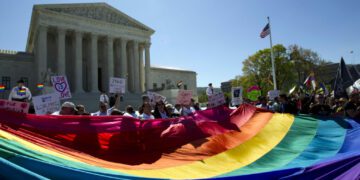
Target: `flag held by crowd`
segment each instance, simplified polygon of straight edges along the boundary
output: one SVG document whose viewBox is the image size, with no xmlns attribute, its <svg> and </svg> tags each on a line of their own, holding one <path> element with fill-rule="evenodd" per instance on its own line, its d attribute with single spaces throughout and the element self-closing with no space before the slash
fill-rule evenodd
<svg viewBox="0 0 360 180">
<path fill-rule="evenodd" d="M 316 84 L 314 72 L 311 72 L 309 76 L 308 76 L 304 82 L 304 85 L 309 88 L 311 86 L 313 90 L 316 90 Z"/>
<path fill-rule="evenodd" d="M 334 90 L 334 94 L 336 98 L 345 97 L 347 96 L 346 89 L 354 83 L 353 79 L 347 67 L 343 58 L 341 58 L 334 84 L 333 88 Z"/>
</svg>

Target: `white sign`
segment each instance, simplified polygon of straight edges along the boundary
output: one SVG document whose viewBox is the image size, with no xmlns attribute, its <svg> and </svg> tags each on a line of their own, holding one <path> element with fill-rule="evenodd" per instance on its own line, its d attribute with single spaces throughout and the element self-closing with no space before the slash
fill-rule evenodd
<svg viewBox="0 0 360 180">
<path fill-rule="evenodd" d="M 24 113 L 28 113 L 29 108 L 30 104 L 26 102 L 10 101 L 2 99 L 0 99 L 0 109 L 3 109 L 16 112 Z"/>
<path fill-rule="evenodd" d="M 219 106 L 225 104 L 225 100 L 224 95 L 221 91 L 220 93 L 217 93 L 212 95 L 208 97 L 208 107 L 211 108 Z"/>
<path fill-rule="evenodd" d="M 185 105 L 189 105 L 191 101 L 192 95 L 192 91 L 190 90 L 179 90 L 176 102 L 178 103 L 176 104 Z"/>
<path fill-rule="evenodd" d="M 150 102 L 151 105 L 154 106 L 156 105 L 156 102 L 160 102 L 161 101 L 165 103 L 166 99 L 167 98 L 157 93 L 152 92 L 148 91 L 147 94 L 149 98 Z"/>
<path fill-rule="evenodd" d="M 56 111 L 59 111 L 61 106 L 59 97 L 57 93 L 50 93 L 52 94 L 47 94 L 33 97 L 33 102 L 36 114 L 50 114 Z"/>
<path fill-rule="evenodd" d="M 120 93 L 124 94 L 125 92 L 125 79 L 123 78 L 110 77 L 109 90 L 110 93 Z"/>
<path fill-rule="evenodd" d="M 242 104 L 243 101 L 242 96 L 243 92 L 243 88 L 241 86 L 239 87 L 232 87 L 232 105 L 238 105 Z"/>
<path fill-rule="evenodd" d="M 268 92 L 268 95 L 270 100 L 274 100 L 275 98 L 279 96 L 280 92 L 279 90 L 272 90 Z"/>
<path fill-rule="evenodd" d="M 55 91 L 59 96 L 61 100 L 68 99 L 72 98 L 71 97 L 71 94 L 68 82 L 66 77 L 64 76 L 51 76 L 51 80 L 53 87 Z"/>
</svg>

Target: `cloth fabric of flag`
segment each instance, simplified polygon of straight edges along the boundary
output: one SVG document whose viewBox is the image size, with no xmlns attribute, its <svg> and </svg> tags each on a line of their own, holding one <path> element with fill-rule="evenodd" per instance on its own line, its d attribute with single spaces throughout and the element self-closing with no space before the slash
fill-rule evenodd
<svg viewBox="0 0 360 180">
<path fill-rule="evenodd" d="M 38 90 L 42 90 L 44 87 L 44 85 L 42 84 L 37 84 L 37 88 Z"/>
<path fill-rule="evenodd" d="M 304 85 L 306 85 L 306 87 L 310 87 L 311 86 L 313 90 L 316 90 L 316 83 L 315 79 L 314 72 L 311 72 L 309 76 L 308 76 L 304 82 Z"/>
<path fill-rule="evenodd" d="M 350 86 L 353 85 L 354 81 L 347 67 L 343 58 L 341 58 L 340 63 L 338 68 L 337 73 L 333 87 L 334 91 L 334 94 L 335 98 L 347 97 L 346 89 Z"/>
<path fill-rule="evenodd" d="M 260 37 L 263 38 L 264 38 L 270 34 L 270 27 L 269 22 L 263 29 L 261 33 L 260 32 Z"/>
<path fill-rule="evenodd" d="M 357 66 L 353 65 L 351 67 L 350 65 L 349 71 L 354 81 L 355 80 L 360 79 L 360 73 L 356 67 Z"/>
<path fill-rule="evenodd" d="M 0 85 L 0 92 L 4 92 L 5 90 L 5 86 L 4 85 Z"/>
<path fill-rule="evenodd" d="M 319 88 L 320 86 L 319 90 L 325 95 L 328 95 L 329 93 L 329 92 L 324 83 L 319 83 Z"/>
<path fill-rule="evenodd" d="M 305 115 L 295 115 L 275 113 L 248 105 L 241 105 L 238 109 L 232 110 L 223 106 L 196 112 L 191 116 L 172 119 L 160 119 L 143 121 L 129 117 L 119 116 L 64 116 L 21 114 L 0 109 L 0 169 L 7 170 L 1 173 L 2 179 L 128 179 L 194 179 L 213 178 L 236 179 L 357 179 L 360 175 L 360 125 L 356 120 L 339 118 L 335 121 L 333 117 L 324 117 Z"/>
<path fill-rule="evenodd" d="M 17 93 L 19 96 L 22 96 L 26 94 L 26 89 L 21 87 L 22 88 L 18 88 Z"/>
</svg>

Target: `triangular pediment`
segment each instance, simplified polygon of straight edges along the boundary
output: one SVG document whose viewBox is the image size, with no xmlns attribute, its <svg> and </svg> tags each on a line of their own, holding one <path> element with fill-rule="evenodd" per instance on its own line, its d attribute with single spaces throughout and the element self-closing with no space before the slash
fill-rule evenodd
<svg viewBox="0 0 360 180">
<path fill-rule="evenodd" d="M 117 24 L 146 31 L 155 32 L 152 29 L 132 18 L 118 10 L 109 5 L 105 3 L 86 3 L 84 4 L 62 4 L 44 5 L 40 5 L 39 8 L 48 10 L 63 14 L 83 17 L 114 24 Z"/>
</svg>

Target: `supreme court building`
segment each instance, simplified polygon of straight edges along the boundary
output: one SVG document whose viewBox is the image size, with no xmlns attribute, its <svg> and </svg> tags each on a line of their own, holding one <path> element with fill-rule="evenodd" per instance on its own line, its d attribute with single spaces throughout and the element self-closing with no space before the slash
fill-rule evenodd
<svg viewBox="0 0 360 180">
<path fill-rule="evenodd" d="M 34 95 L 42 93 L 34 91 L 37 83 L 48 83 L 50 75 L 66 75 L 75 100 L 88 100 L 90 96 L 98 96 L 100 91 L 108 91 L 110 77 L 119 77 L 127 79 L 125 101 L 132 105 L 140 95 L 147 90 L 158 89 L 161 85 L 165 90 L 165 84 L 183 82 L 185 89 L 193 90 L 196 94 L 196 73 L 192 71 L 170 68 L 151 67 L 150 56 L 151 36 L 155 31 L 143 24 L 105 3 L 83 3 L 79 4 L 56 4 L 34 5 L 29 30 L 27 43 L 25 52 L 19 52 L 0 50 L 0 70 L 1 84 L 5 85 L 8 91 L 20 78 L 24 79 Z"/>
</svg>

